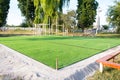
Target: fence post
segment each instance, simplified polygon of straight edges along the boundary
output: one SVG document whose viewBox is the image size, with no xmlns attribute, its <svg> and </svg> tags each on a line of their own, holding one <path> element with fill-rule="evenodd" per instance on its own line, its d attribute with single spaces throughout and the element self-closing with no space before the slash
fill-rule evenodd
<svg viewBox="0 0 120 80">
<path fill-rule="evenodd" d="M 56 58 L 56 70 L 58 70 L 58 58 Z"/>
</svg>

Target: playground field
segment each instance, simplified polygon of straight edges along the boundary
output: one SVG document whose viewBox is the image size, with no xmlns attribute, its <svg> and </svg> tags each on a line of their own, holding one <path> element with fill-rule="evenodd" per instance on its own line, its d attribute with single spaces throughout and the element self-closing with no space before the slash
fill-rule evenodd
<svg viewBox="0 0 120 80">
<path fill-rule="evenodd" d="M 58 68 L 62 68 L 77 62 L 82 60 L 99 53 L 103 51 L 116 46 L 120 44 L 120 38 L 96 37 L 72 37 L 54 36 L 14 36 L 10 37 L 0 37 L 0 44 L 3 44 L 23 54 L 32 58 L 49 66 L 53 68 L 55 68 L 56 64 L 56 57 L 58 60 Z"/>
</svg>

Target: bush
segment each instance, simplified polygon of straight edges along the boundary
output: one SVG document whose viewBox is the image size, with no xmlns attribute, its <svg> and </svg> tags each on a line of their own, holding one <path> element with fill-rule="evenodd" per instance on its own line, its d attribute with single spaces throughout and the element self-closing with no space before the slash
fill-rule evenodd
<svg viewBox="0 0 120 80">
<path fill-rule="evenodd" d="M 28 27 L 27 23 L 25 22 L 24 22 L 20 24 L 20 27 Z"/>
<path fill-rule="evenodd" d="M 103 28 L 106 30 L 108 30 L 109 26 L 107 25 L 103 25 Z"/>
</svg>

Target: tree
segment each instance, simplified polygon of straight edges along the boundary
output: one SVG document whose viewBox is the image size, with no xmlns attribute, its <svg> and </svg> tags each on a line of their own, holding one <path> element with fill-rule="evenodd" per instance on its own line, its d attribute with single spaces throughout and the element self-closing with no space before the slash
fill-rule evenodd
<svg viewBox="0 0 120 80">
<path fill-rule="evenodd" d="M 25 18 L 26 21 L 24 22 L 26 22 L 28 26 L 32 26 L 33 24 L 34 19 L 35 15 L 35 9 L 34 5 L 33 0 L 18 0 L 19 3 L 18 6 L 20 9 L 22 14 Z"/>
<path fill-rule="evenodd" d="M 78 23 L 78 27 L 82 29 L 83 33 L 84 31 L 84 29 L 89 27 L 94 24 L 92 23 L 95 22 L 96 10 L 98 6 L 98 4 L 96 0 L 78 0 L 78 7 L 77 12 L 78 16 L 77 14 Z"/>
<path fill-rule="evenodd" d="M 34 21 L 34 23 L 47 23 L 49 18 L 51 21 L 51 18 L 57 18 L 58 17 L 57 13 L 58 15 L 58 11 L 62 11 L 63 4 L 64 6 L 66 2 L 69 2 L 69 0 L 18 0 L 19 3 L 18 6 L 20 9 L 23 16 L 25 16 L 26 20 L 26 21 L 30 27 Z"/>
<path fill-rule="evenodd" d="M 58 12 L 61 11 L 62 11 L 63 4 L 64 5 L 67 1 L 68 4 L 69 0 L 34 0 L 35 12 L 35 18 L 34 23 L 48 23 L 49 18 L 50 20 L 53 19 L 57 18 L 58 16 Z"/>
<path fill-rule="evenodd" d="M 73 9 L 71 12 L 70 10 L 67 14 L 63 14 L 61 13 L 59 17 L 59 24 L 64 24 L 66 28 L 71 29 L 69 28 L 73 28 L 70 26 L 75 26 L 76 22 L 75 19 L 76 21 L 76 13 Z M 68 25 L 68 23 L 69 23 L 69 24 Z"/>
<path fill-rule="evenodd" d="M 0 27 L 4 26 L 6 24 L 6 20 L 8 13 L 10 0 L 0 0 Z"/>
<path fill-rule="evenodd" d="M 115 5 L 109 7 L 107 15 L 107 19 L 109 23 L 117 27 L 117 33 L 120 33 L 120 2 L 115 2 Z"/>
</svg>

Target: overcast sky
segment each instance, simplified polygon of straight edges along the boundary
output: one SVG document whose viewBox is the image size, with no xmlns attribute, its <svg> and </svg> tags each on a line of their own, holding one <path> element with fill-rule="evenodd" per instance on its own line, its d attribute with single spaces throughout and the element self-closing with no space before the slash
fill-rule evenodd
<svg viewBox="0 0 120 80">
<path fill-rule="evenodd" d="M 18 24 L 22 23 L 23 19 L 24 19 L 21 15 L 21 13 L 17 6 L 18 3 L 17 0 L 11 0 L 10 3 L 10 7 L 8 16 L 7 20 L 7 24 L 12 25 L 20 25 Z M 99 6 L 102 11 L 100 14 L 101 23 L 100 21 L 101 25 L 106 24 L 107 24 L 106 19 L 106 14 L 108 7 L 108 6 L 113 5 L 113 1 L 115 0 L 96 0 L 99 2 Z M 70 4 L 69 8 L 64 8 L 64 13 L 65 13 L 70 10 L 76 10 L 77 9 L 76 4 L 77 6 L 77 0 L 71 0 L 70 3 Z"/>
</svg>

